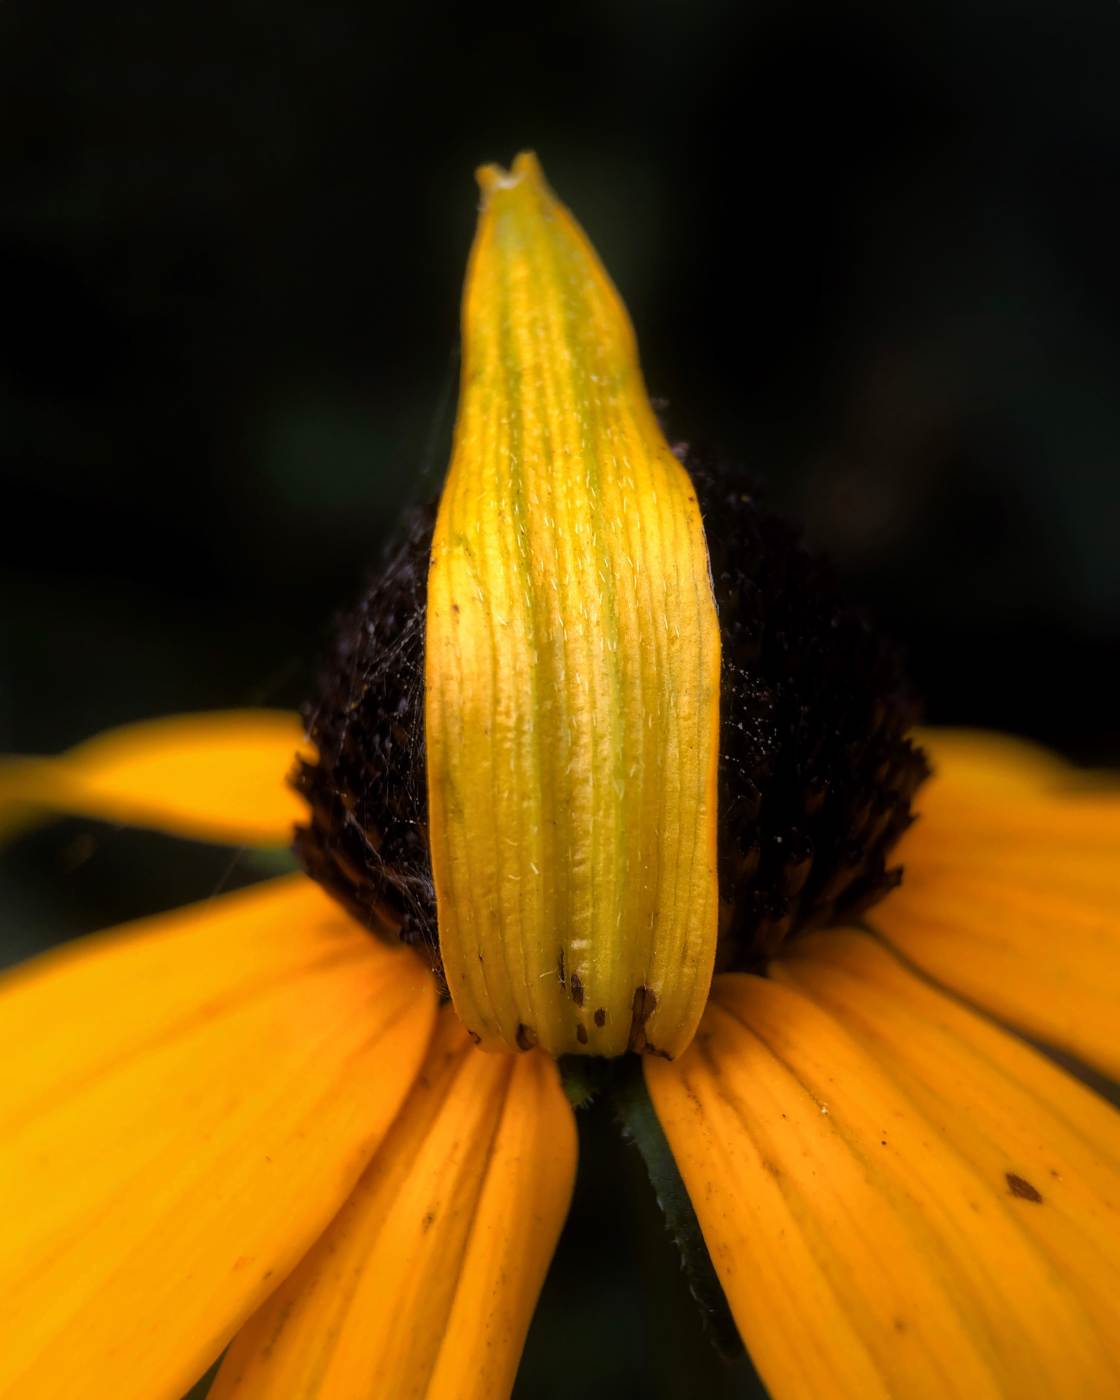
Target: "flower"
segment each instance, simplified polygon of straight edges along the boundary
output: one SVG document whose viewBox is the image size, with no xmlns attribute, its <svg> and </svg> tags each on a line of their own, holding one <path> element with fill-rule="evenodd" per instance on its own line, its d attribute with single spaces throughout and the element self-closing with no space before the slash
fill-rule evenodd
<svg viewBox="0 0 1120 1400">
<path fill-rule="evenodd" d="M 1021 741 L 965 732 L 921 733 L 934 775 L 913 794 L 915 751 L 881 714 L 859 769 L 868 781 L 859 863 L 836 832 L 837 872 L 806 885 L 809 847 L 735 848 L 744 888 L 769 871 L 777 884 L 756 907 L 716 877 L 715 748 L 719 653 L 697 502 L 647 409 L 625 320 L 595 258 L 526 157 L 511 174 L 486 173 L 490 203 L 469 278 L 494 361 L 467 354 L 455 462 L 434 544 L 427 660 L 428 793 L 442 969 L 454 1000 L 439 1006 L 435 981 L 414 949 L 378 940 L 343 909 L 386 858 L 359 815 L 369 763 L 355 694 L 320 728 L 333 750 L 308 751 L 293 717 L 267 713 L 186 717 L 131 726 L 52 759 L 10 760 L 0 772 L 0 816 L 15 824 L 23 808 L 81 813 L 224 842 L 282 846 L 301 823 L 304 860 L 340 898 L 299 874 L 76 943 L 10 974 L 0 992 L 0 1178 L 7 1217 L 0 1252 L 0 1393 L 24 1396 L 176 1397 L 225 1352 L 213 1396 L 499 1396 L 510 1392 L 527 1326 L 566 1212 L 576 1166 L 575 1119 L 549 1050 L 645 1049 L 645 1080 L 742 1338 L 774 1395 L 1105 1394 L 1120 1388 L 1120 1116 L 1029 1042 L 1053 1046 L 1105 1075 L 1118 1076 L 1120 792 Z M 542 501 L 521 439 L 509 438 L 527 354 L 564 368 L 537 378 L 536 451 L 558 462 L 565 489 Z M 541 235 L 577 271 L 549 288 L 525 276 L 524 239 Z M 573 665 L 540 685 L 541 659 L 556 631 L 571 632 Z M 803 891 L 818 911 L 839 911 L 831 926 L 786 937 Z M 487 540 L 504 569 L 473 576 L 470 539 Z M 559 523 L 518 554 L 526 508 Z M 590 541 L 580 531 L 609 496 L 614 529 Z M 313 818 L 284 779 L 296 751 Z M 896 837 L 901 886 L 878 858 Z M 549 897 L 512 887 L 535 868 Z M 758 970 L 720 972 L 704 999 L 715 958 Z M 501 228 L 492 209 L 507 192 L 515 216 Z M 499 310 L 501 297 L 521 296 L 530 315 Z M 541 224 L 518 224 L 527 195 Z M 846 895 L 878 899 L 862 917 Z M 627 470 L 611 479 L 606 442 Z M 503 733 L 533 738 L 513 753 Z M 605 476 L 588 482 L 588 451 Z"/>
</svg>

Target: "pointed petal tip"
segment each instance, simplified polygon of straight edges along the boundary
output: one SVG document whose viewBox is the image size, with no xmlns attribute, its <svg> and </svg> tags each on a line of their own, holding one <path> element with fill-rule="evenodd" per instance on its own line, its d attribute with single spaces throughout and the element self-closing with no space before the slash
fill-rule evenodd
<svg viewBox="0 0 1120 1400">
<path fill-rule="evenodd" d="M 487 163 L 476 168 L 475 177 L 483 197 L 483 208 L 488 206 L 493 196 L 502 191 L 512 191 L 523 185 L 547 191 L 548 187 L 540 161 L 533 151 L 522 151 L 516 155 L 509 170 L 496 163 Z"/>
</svg>

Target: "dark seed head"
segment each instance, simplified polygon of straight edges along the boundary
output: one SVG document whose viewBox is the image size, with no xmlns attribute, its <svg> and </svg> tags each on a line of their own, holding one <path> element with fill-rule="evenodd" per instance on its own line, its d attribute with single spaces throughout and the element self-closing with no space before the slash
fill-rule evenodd
<svg viewBox="0 0 1120 1400">
<path fill-rule="evenodd" d="M 917 717 L 915 700 L 905 685 L 898 651 L 872 630 L 863 615 L 843 604 L 828 565 L 805 550 L 794 526 L 763 510 L 741 484 L 692 467 L 707 533 L 723 643 L 719 842 L 721 921 L 718 968 L 748 967 L 764 961 L 797 929 L 856 915 L 887 893 L 901 875 L 885 865 L 891 848 L 910 821 L 910 798 L 928 772 L 924 756 L 907 737 Z"/>
<path fill-rule="evenodd" d="M 399 544 L 369 586 L 358 608 L 339 624 L 331 654 L 321 676 L 318 699 L 303 710 L 308 734 L 318 749 L 319 763 L 302 765 L 294 783 L 311 807 L 310 823 L 296 832 L 295 852 L 306 870 L 365 926 L 416 947 L 442 979 L 427 829 L 427 799 L 423 721 L 423 668 L 427 573 L 435 515 L 434 507 L 414 511 Z"/>
</svg>

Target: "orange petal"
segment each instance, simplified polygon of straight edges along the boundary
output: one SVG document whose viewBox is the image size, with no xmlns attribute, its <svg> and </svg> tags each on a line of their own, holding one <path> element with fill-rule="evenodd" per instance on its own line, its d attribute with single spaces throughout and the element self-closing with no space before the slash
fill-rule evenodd
<svg viewBox="0 0 1120 1400">
<path fill-rule="evenodd" d="M 847 960 L 843 979 L 815 960 L 817 943 L 782 970 L 828 1007 L 787 986 L 742 974 L 721 978 L 694 1046 L 676 1063 L 648 1062 L 647 1081 L 744 1340 L 773 1395 L 993 1397 L 1011 1395 L 1081 1396 L 1114 1393 L 1120 1381 L 1119 1117 L 1038 1055 L 895 967 L 883 968 L 838 939 L 835 960 Z"/>
<path fill-rule="evenodd" d="M 419 1069 L 434 1015 L 432 982 L 412 952 L 384 948 L 348 921 L 311 881 L 295 876 L 87 940 L 18 970 L 0 988 L 0 1192 L 5 1214 L 0 1240 L 0 1395 L 178 1397 L 220 1352 L 232 1333 L 295 1264 L 340 1207 L 377 1147 Z"/>
<path fill-rule="evenodd" d="M 1055 772 L 1070 775 L 1064 790 L 1043 779 L 1044 760 L 1005 761 L 1014 741 L 995 740 L 968 758 L 934 734 L 925 736 L 937 775 L 918 793 L 919 819 L 896 851 L 905 871 L 903 885 L 869 914 L 868 922 L 919 968 L 997 1016 L 1115 1076 L 1120 1076 L 1120 1038 L 1117 1034 L 1120 973 L 1120 789 L 1080 784 L 1077 772 L 1049 760 Z"/>
<path fill-rule="evenodd" d="M 915 737 L 930 757 L 937 776 L 958 784 L 1005 791 L 1039 791 L 1085 783 L 1091 777 L 1042 746 L 1018 737 L 983 730 L 939 728 L 918 731 Z"/>
<path fill-rule="evenodd" d="M 515 1057 L 476 1052 L 450 1008 L 444 1009 L 421 1079 L 350 1200 L 312 1252 L 240 1333 L 223 1362 L 210 1400 L 287 1399 L 424 1396 L 428 1400 L 501 1400 L 512 1388 L 525 1333 L 570 1200 L 576 1160 L 575 1124 L 552 1061 L 539 1052 Z"/>
<path fill-rule="evenodd" d="M 288 845 L 294 824 L 306 816 L 306 808 L 285 782 L 298 751 L 307 751 L 298 716 L 276 711 L 240 711 L 180 716 L 143 722 L 109 731 L 52 759 L 9 759 L 0 770 L 0 820 L 19 809 L 44 809 L 155 829 L 204 840 L 249 845 Z"/>
</svg>

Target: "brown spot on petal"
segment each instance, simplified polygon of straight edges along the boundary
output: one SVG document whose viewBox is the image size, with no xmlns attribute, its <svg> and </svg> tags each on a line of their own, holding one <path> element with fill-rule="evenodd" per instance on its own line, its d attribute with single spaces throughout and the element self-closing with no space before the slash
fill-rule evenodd
<svg viewBox="0 0 1120 1400">
<path fill-rule="evenodd" d="M 632 1003 L 632 1017 L 635 1025 L 644 1025 L 656 1008 L 657 998 L 651 987 L 640 985 L 635 988 Z"/>
<path fill-rule="evenodd" d="M 596 1026 L 601 1028 L 605 1025 L 607 1017 L 607 1013 L 605 1008 L 600 1007 L 595 1010 L 593 1018 Z"/>
<path fill-rule="evenodd" d="M 516 1042 L 519 1048 L 524 1051 L 529 1051 L 537 1046 L 539 1038 L 534 1028 L 523 1023 L 519 1023 L 516 1034 Z"/>
<path fill-rule="evenodd" d="M 570 989 L 572 1000 L 577 1006 L 582 1007 L 584 1000 L 584 988 L 579 974 L 573 971 L 570 977 Z"/>
<path fill-rule="evenodd" d="M 588 1043 L 588 1033 L 586 1028 L 583 1023 L 578 1023 L 576 1029 L 576 1036 L 579 1043 L 585 1045 Z"/>
<path fill-rule="evenodd" d="M 1043 1203 L 1043 1197 L 1034 1185 L 1021 1176 L 1011 1172 L 1005 1172 L 1005 1178 L 1010 1192 L 1015 1197 L 1039 1204 Z"/>
<path fill-rule="evenodd" d="M 651 988 L 643 984 L 635 988 L 632 1003 L 632 1018 L 628 1045 L 633 1051 L 642 1052 L 646 1050 L 647 1044 L 644 1025 L 657 1007 L 657 996 Z"/>
</svg>

